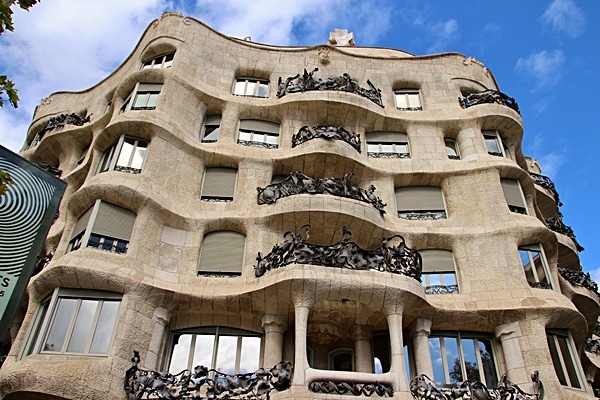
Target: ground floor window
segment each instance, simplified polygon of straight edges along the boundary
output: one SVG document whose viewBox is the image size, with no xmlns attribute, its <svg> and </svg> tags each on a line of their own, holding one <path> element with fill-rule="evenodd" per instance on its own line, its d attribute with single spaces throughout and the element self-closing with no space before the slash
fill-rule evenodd
<svg viewBox="0 0 600 400">
<path fill-rule="evenodd" d="M 548 343 L 555 371 L 561 385 L 580 389 L 584 389 L 581 369 L 572 340 L 568 331 L 558 330 L 548 330 L 546 333 Z"/>
</svg>

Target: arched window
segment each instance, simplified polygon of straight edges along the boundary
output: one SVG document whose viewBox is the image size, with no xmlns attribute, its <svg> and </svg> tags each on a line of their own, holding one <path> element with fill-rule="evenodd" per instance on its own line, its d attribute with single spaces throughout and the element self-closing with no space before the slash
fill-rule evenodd
<svg viewBox="0 0 600 400">
<path fill-rule="evenodd" d="M 204 239 L 202 244 L 198 272 L 198 275 L 241 275 L 244 262 L 245 242 L 245 236 L 240 233 L 232 231 L 216 231 L 207 234 Z"/>
<path fill-rule="evenodd" d="M 400 187 L 395 189 L 398 217 L 403 219 L 418 220 L 429 220 L 446 219 L 446 214 L 443 195 L 440 187 L 434 186 L 414 186 L 410 187 Z"/>
<path fill-rule="evenodd" d="M 237 169 L 216 167 L 214 168 L 206 168 L 204 176 L 201 194 L 201 200 L 221 202 L 233 202 L 237 178 Z"/>
<path fill-rule="evenodd" d="M 451 251 L 438 249 L 428 249 L 419 251 L 422 258 L 422 279 L 426 294 L 434 294 L 459 293 L 456 277 L 454 259 Z"/>
</svg>

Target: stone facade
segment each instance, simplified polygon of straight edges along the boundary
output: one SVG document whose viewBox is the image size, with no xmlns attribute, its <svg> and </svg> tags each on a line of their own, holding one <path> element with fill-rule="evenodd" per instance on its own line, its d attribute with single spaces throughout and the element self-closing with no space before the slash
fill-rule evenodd
<svg viewBox="0 0 600 400">
<path fill-rule="evenodd" d="M 577 246 L 571 237 L 547 228 L 546 219 L 561 217 L 553 191 L 534 182 L 530 174 L 542 172 L 521 151 L 524 122 L 511 101 L 486 100 L 463 109 L 458 98 L 498 88 L 492 73 L 476 60 L 454 53 L 418 57 L 398 50 L 346 46 L 276 47 L 226 37 L 193 19 L 169 12 L 150 24 L 131 55 L 113 74 L 85 92 L 52 94 L 37 107 L 22 155 L 60 169 L 68 186 L 57 219 L 50 231 L 46 250 L 55 254 L 29 284 L 27 307 L 0 375 L 0 395 L 7 399 L 127 399 L 122 383 L 134 350 L 139 351 L 141 369 L 175 373 L 198 364 L 236 374 L 289 361 L 293 366 L 290 388 L 269 393 L 275 399 L 342 399 L 349 395 L 313 393 L 318 382 L 387 384 L 396 399 L 411 399 L 410 380 L 423 373 L 436 381 L 474 379 L 494 388 L 503 374 L 529 394 L 537 390 L 529 376 L 536 369 L 548 399 L 592 399 L 592 389 L 600 387 L 600 356 L 583 350 L 584 341 L 593 333 L 600 310 L 598 295 L 561 277 L 557 267 L 580 271 Z M 272 202 L 260 205 L 256 198 L 274 184 L 296 172 L 337 188 L 317 193 L 303 180 L 303 193 L 286 193 Z M 306 127 L 331 127 L 356 135 L 360 149 L 325 132 L 292 147 L 292 137 Z M 404 263 L 393 257 L 400 248 L 413 251 L 417 277 L 372 266 Z M 50 119 L 64 114 L 80 116 L 78 124 L 49 125 Z M 386 213 L 363 200 L 372 184 Z M 277 267 L 259 273 L 255 266 L 271 253 Z M 277 97 L 287 77 L 296 89 Z"/>
</svg>

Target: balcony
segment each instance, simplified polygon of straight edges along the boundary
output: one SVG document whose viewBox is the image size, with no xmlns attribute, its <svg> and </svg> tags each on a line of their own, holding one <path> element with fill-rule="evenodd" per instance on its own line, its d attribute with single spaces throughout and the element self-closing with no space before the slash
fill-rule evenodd
<svg viewBox="0 0 600 400">
<path fill-rule="evenodd" d="M 553 230 L 555 232 L 562 234 L 571 238 L 576 247 L 579 252 L 585 250 L 577 241 L 574 233 L 571 227 L 567 226 L 562 221 L 560 214 L 558 219 L 553 217 L 547 218 L 545 222 L 549 229 Z"/>
<path fill-rule="evenodd" d="M 558 206 L 562 206 L 562 202 L 560 201 L 559 196 L 554 183 L 546 176 L 536 173 L 530 172 L 530 175 L 536 185 L 538 185 L 546 189 L 552 193 L 555 201 Z"/>
<path fill-rule="evenodd" d="M 585 288 L 591 291 L 597 295 L 600 299 L 600 294 L 598 291 L 598 284 L 592 280 L 589 273 L 585 273 L 582 271 L 575 271 L 560 267 L 558 267 L 558 271 L 563 278 L 573 285 Z"/>
<path fill-rule="evenodd" d="M 480 104 L 499 104 L 510 108 L 520 114 L 518 105 L 515 99 L 495 90 L 489 89 L 478 93 L 465 94 L 461 97 L 458 98 L 461 107 L 465 109 Z"/>
</svg>

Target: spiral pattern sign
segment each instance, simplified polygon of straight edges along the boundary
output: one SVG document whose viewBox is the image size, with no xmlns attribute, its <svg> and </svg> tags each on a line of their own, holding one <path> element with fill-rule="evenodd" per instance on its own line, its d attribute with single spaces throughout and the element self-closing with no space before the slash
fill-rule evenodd
<svg viewBox="0 0 600 400">
<path fill-rule="evenodd" d="M 0 196 L 0 313 L 3 329 L 7 321 L 7 314 L 12 314 L 11 310 L 20 299 L 38 254 L 41 250 L 45 237 L 56 212 L 66 184 L 13 153 L 0 146 L 0 170 L 8 173 L 12 181 L 7 186 L 5 193 Z"/>
</svg>

